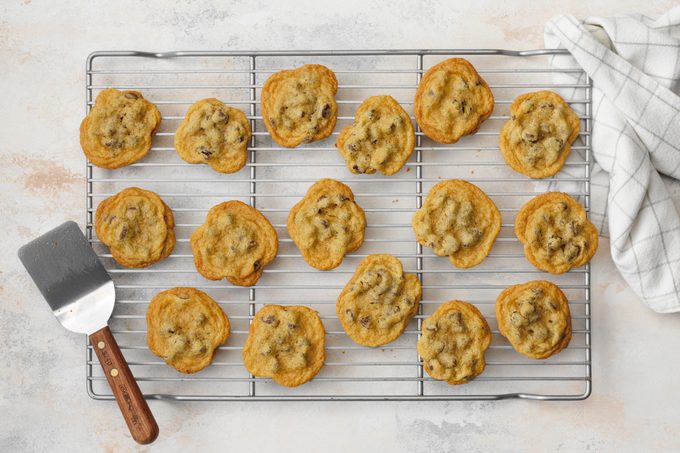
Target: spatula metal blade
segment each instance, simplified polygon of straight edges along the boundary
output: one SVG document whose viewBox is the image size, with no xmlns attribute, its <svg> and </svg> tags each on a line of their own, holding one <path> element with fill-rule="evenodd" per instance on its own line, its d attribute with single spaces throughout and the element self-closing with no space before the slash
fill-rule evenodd
<svg viewBox="0 0 680 453">
<path fill-rule="evenodd" d="M 115 301 L 115 289 L 111 278 L 92 249 L 86 238 L 76 223 L 70 220 L 19 248 L 18 255 L 33 280 L 63 326 L 74 332 L 90 334 L 106 326 L 113 309 Z"/>
</svg>

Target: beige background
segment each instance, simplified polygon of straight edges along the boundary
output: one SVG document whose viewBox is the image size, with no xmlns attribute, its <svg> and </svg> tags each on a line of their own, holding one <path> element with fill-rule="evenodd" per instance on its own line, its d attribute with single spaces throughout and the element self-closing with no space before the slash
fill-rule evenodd
<svg viewBox="0 0 680 453">
<path fill-rule="evenodd" d="M 0 6 L 0 232 L 0 451 L 252 451 L 504 451 L 680 451 L 680 404 L 679 318 L 675 315 L 656 315 L 644 307 L 616 274 L 604 241 L 593 265 L 594 394 L 583 403 L 549 403 L 510 401 L 494 403 L 339 403 L 278 404 L 150 402 L 163 432 L 152 448 L 133 444 L 113 403 L 89 400 L 84 390 L 83 337 L 61 330 L 17 260 L 18 246 L 66 219 L 84 219 L 84 159 L 79 149 L 77 129 L 84 110 L 84 62 L 89 51 L 111 49 L 165 50 L 319 48 L 430 48 L 501 47 L 519 49 L 542 47 L 543 23 L 555 13 L 571 13 L 579 17 L 637 11 L 657 16 L 678 2 L 668 1 L 593 0 L 466 2 L 395 0 L 379 4 L 366 1 L 273 3 L 236 1 L 220 8 L 207 1 L 173 2 L 4 1 Z"/>
</svg>

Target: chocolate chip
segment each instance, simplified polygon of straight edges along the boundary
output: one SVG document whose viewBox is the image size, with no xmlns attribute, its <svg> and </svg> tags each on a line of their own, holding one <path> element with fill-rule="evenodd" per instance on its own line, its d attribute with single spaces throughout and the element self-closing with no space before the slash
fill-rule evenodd
<svg viewBox="0 0 680 453">
<path fill-rule="evenodd" d="M 321 225 L 325 228 L 328 228 L 329 226 L 329 225 L 328 221 L 324 219 L 324 220 L 321 221 Z"/>
<path fill-rule="evenodd" d="M 300 116 L 300 118 L 304 118 L 305 116 L 305 111 L 301 111 Z"/>
<path fill-rule="evenodd" d="M 370 323 L 370 317 L 368 316 L 364 316 L 359 319 L 359 321 L 362 327 L 367 328 L 369 327 Z"/>
<path fill-rule="evenodd" d="M 348 198 L 343 195 L 339 195 L 338 199 L 340 203 L 342 203 L 348 200 Z"/>
<path fill-rule="evenodd" d="M 354 321 L 354 314 L 351 309 L 347 309 L 346 308 L 345 313 L 346 318 L 350 320 L 350 321 Z"/>
<path fill-rule="evenodd" d="M 573 220 L 569 222 L 569 227 L 571 231 L 574 235 L 577 235 L 580 231 L 580 226 L 578 222 L 574 220 Z"/>
<path fill-rule="evenodd" d="M 580 254 L 581 250 L 581 246 L 571 243 L 565 248 L 564 252 L 567 260 L 567 261 L 571 262 L 575 260 Z"/>
<path fill-rule="evenodd" d="M 225 123 L 229 121 L 229 116 L 221 109 L 218 110 L 218 115 L 219 119 L 220 119 L 225 122 Z"/>
<path fill-rule="evenodd" d="M 527 141 L 532 143 L 537 142 L 538 138 L 537 134 L 535 134 L 526 130 L 524 130 L 522 134 L 523 141 Z"/>
<path fill-rule="evenodd" d="M 480 79 L 477 79 L 475 83 L 476 86 L 480 86 L 482 84 Z"/>
<path fill-rule="evenodd" d="M 467 106 L 467 102 L 464 100 L 459 103 L 458 108 L 459 113 L 465 113 Z"/>
<path fill-rule="evenodd" d="M 270 314 L 265 317 L 262 318 L 262 321 L 265 323 L 270 325 L 274 323 L 276 319 L 275 315 Z"/>
<path fill-rule="evenodd" d="M 347 145 L 347 148 L 352 151 L 357 151 L 358 149 L 358 145 L 353 143 L 354 144 L 351 144 Z"/>
<path fill-rule="evenodd" d="M 276 121 L 274 117 L 269 117 L 269 120 L 272 126 L 275 127 L 276 127 Z"/>
<path fill-rule="evenodd" d="M 123 226 L 122 230 L 121 230 L 119 238 L 122 240 L 123 239 L 126 237 L 128 231 L 127 226 Z"/>
<path fill-rule="evenodd" d="M 256 260 L 253 265 L 255 271 L 259 270 L 260 268 L 260 261 L 258 260 Z"/>
<path fill-rule="evenodd" d="M 207 161 L 213 155 L 213 151 L 210 149 L 204 146 L 200 146 L 198 149 L 198 151 Z"/>
<path fill-rule="evenodd" d="M 112 215 L 108 220 L 109 225 L 113 220 L 114 220 L 118 217 L 116 215 Z"/>
<path fill-rule="evenodd" d="M 288 328 L 291 330 L 297 329 L 298 327 L 298 325 L 293 323 L 288 323 Z"/>
<path fill-rule="evenodd" d="M 251 248 L 255 246 L 257 244 L 256 240 L 251 240 L 248 245 L 249 248 Z"/>
<path fill-rule="evenodd" d="M 359 168 L 357 164 L 354 164 L 352 167 L 353 170 L 358 172 L 359 170 Z"/>
<path fill-rule="evenodd" d="M 321 115 L 324 118 L 329 118 L 331 112 L 331 108 L 329 104 L 325 104 L 322 110 Z"/>
<path fill-rule="evenodd" d="M 135 100 L 139 98 L 139 95 L 136 93 L 128 91 L 129 92 L 125 92 L 124 97 L 131 100 Z"/>
<path fill-rule="evenodd" d="M 242 135 L 240 135 L 237 139 L 237 143 L 242 143 L 245 139 L 246 138 Z"/>
</svg>

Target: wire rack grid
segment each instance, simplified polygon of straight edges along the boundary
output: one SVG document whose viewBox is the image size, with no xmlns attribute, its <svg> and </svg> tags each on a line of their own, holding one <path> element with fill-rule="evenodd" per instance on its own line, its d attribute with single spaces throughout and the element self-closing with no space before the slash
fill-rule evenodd
<svg viewBox="0 0 680 453">
<path fill-rule="evenodd" d="M 545 57 L 565 53 L 559 50 L 512 51 L 498 50 L 396 50 L 386 51 L 171 52 L 167 53 L 108 51 L 91 53 L 86 62 L 86 112 L 90 110 L 99 90 L 110 87 L 139 90 L 160 108 L 163 119 L 149 155 L 141 161 L 111 172 L 87 164 L 86 222 L 88 239 L 117 284 L 117 301 L 110 325 L 146 398 L 185 400 L 490 400 L 509 398 L 575 400 L 587 398 L 591 391 L 590 266 L 556 277 L 537 270 L 528 263 L 513 232 L 514 215 L 522 204 L 552 184 L 580 198 L 588 210 L 590 202 L 591 81 L 582 71 L 551 69 Z M 402 171 L 392 176 L 350 174 L 334 145 L 339 129 L 352 122 L 355 109 L 369 95 L 390 94 L 412 115 L 412 103 L 418 82 L 428 67 L 444 59 L 457 56 L 468 58 L 488 82 L 496 97 L 494 113 L 477 133 L 451 145 L 436 144 L 417 130 L 416 150 Z M 335 315 L 335 299 L 362 258 L 372 253 L 391 253 L 401 259 L 406 270 L 417 274 L 423 285 L 423 298 L 419 312 L 399 340 L 378 349 L 355 345 L 345 334 Z M 472 269 L 460 270 L 415 242 L 409 220 L 431 187 L 441 179 L 464 178 L 486 191 L 502 212 L 502 230 L 487 260 Z M 255 287 L 243 288 L 203 279 L 194 268 L 188 239 L 212 205 L 235 198 L 258 208 L 276 227 L 281 245 L 278 256 Z M 254 313 L 265 303 L 308 305 L 319 312 L 327 332 L 327 362 L 317 378 L 295 389 L 282 388 L 268 379 L 252 377 L 242 365 L 241 352 Z M 195 375 L 181 375 L 147 350 L 145 315 L 148 302 L 157 292 L 175 286 L 192 286 L 208 292 L 230 316 L 233 334 L 217 352 L 212 366 Z M 549 180 L 532 180 L 510 170 L 501 158 L 497 144 L 500 127 L 508 118 L 509 105 L 518 94 L 545 88 L 560 92 L 581 117 L 581 133 L 562 172 Z M 330 138 L 293 149 L 280 148 L 268 135 L 261 118 L 259 96 L 264 81 L 273 72 L 307 63 L 322 63 L 333 69 L 339 78 L 338 125 Z M 285 229 L 287 213 L 311 184 L 324 176 L 347 182 L 366 213 L 368 226 L 364 245 L 333 271 L 319 272 L 307 266 Z M 175 212 L 177 245 L 169 258 L 146 269 L 127 269 L 119 266 L 93 232 L 93 216 L 100 201 L 131 185 L 157 192 Z M 516 353 L 498 331 L 493 309 L 496 296 L 506 286 L 534 279 L 549 279 L 560 286 L 570 300 L 574 336 L 567 350 L 547 360 L 532 360 Z M 442 302 L 453 299 L 466 300 L 480 308 L 492 327 L 493 341 L 486 355 L 487 369 L 467 385 L 452 386 L 427 377 L 414 347 L 423 321 Z M 245 111 L 253 131 L 246 168 L 232 175 L 218 174 L 206 166 L 185 164 L 173 148 L 173 134 L 191 103 L 211 96 Z M 88 395 L 96 399 L 113 399 L 89 343 L 86 348 L 86 379 Z M 559 75 L 573 76 L 574 83 L 555 83 Z"/>
</svg>

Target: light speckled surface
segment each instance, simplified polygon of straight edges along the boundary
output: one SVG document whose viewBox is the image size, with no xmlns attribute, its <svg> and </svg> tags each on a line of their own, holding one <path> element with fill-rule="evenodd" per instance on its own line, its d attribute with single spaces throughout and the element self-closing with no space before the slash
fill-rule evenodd
<svg viewBox="0 0 680 453">
<path fill-rule="evenodd" d="M 172 2 L 91 2 L 85 3 L 28 1 L 5 1 L 0 8 L 0 87 L 4 96 L 0 113 L 0 208 L 2 225 L 0 267 L 0 347 L 3 359 L 0 376 L 0 451 L 225 451 L 389 451 L 679 451 L 680 404 L 679 315 L 656 315 L 637 301 L 618 276 L 608 255 L 608 243 L 603 243 L 593 265 L 594 393 L 586 402 L 569 403 L 508 401 L 496 403 L 184 403 L 150 402 L 161 428 L 161 438 L 150 448 L 133 444 L 113 402 L 93 402 L 84 392 L 83 337 L 62 331 L 15 257 L 18 246 L 66 219 L 84 220 L 84 159 L 79 149 L 77 129 L 83 113 L 84 59 L 90 51 L 108 49 L 170 50 L 177 49 L 382 48 L 506 47 L 519 49 L 541 47 L 543 23 L 554 14 L 567 11 L 578 16 L 636 11 L 657 14 L 667 10 L 674 1 L 568 0 L 557 5 L 524 0 L 515 2 L 468 2 L 459 6 L 443 6 L 446 2 L 393 1 L 372 5 L 365 1 L 328 2 L 300 1 L 297 9 L 283 3 L 237 1 L 219 12 L 207 1 L 193 1 L 179 7 Z"/>
</svg>

